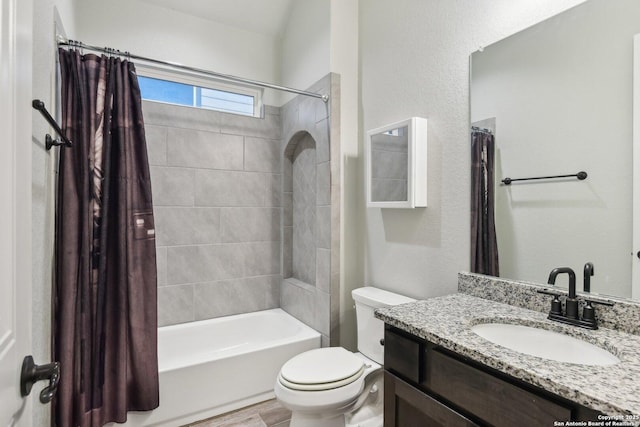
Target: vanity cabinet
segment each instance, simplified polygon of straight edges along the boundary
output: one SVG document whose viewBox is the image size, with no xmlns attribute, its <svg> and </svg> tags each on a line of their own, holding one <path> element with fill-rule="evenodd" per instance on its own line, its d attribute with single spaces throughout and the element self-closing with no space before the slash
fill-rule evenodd
<svg viewBox="0 0 640 427">
<path fill-rule="evenodd" d="M 391 326 L 385 325 L 385 366 L 384 427 L 431 426 L 553 426 L 555 421 L 565 422 L 571 420 L 596 420 L 599 413 L 523 382 Z"/>
</svg>

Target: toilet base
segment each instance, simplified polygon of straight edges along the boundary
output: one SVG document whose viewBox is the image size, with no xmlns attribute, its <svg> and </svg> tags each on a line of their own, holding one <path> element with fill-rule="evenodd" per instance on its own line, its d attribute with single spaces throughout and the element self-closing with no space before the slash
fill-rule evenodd
<svg viewBox="0 0 640 427">
<path fill-rule="evenodd" d="M 383 427 L 384 422 L 383 417 L 382 415 L 369 419 L 355 424 L 346 423 L 344 427 Z"/>
<path fill-rule="evenodd" d="M 343 413 L 332 417 L 324 417 L 316 415 L 297 413 L 293 413 L 289 426 L 292 427 L 345 427 L 345 418 Z"/>
<path fill-rule="evenodd" d="M 353 423 L 346 422 L 344 415 L 326 418 L 305 416 L 300 414 L 294 414 L 291 419 L 289 426 L 292 427 L 383 427 L 383 418 L 382 414 L 375 417 Z"/>
<path fill-rule="evenodd" d="M 383 400 L 383 395 L 382 376 L 369 392 L 368 396 L 362 405 L 357 410 L 345 414 L 345 427 L 383 427 L 383 411 L 384 407 Z"/>
<path fill-rule="evenodd" d="M 377 371 L 369 378 L 370 384 L 365 396 L 360 395 L 360 401 L 356 400 L 339 409 L 329 409 L 325 410 L 320 413 L 311 413 L 303 411 L 293 411 L 291 420 L 290 427 L 383 427 L 383 379 L 381 371 Z"/>
</svg>

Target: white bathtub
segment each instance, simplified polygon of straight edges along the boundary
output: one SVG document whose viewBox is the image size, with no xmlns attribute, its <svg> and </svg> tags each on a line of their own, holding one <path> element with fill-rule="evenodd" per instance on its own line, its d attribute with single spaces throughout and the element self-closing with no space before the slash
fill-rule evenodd
<svg viewBox="0 0 640 427">
<path fill-rule="evenodd" d="M 262 311 L 158 328 L 158 345 L 160 396 L 160 407 L 150 412 L 130 412 L 126 424 L 109 424 L 113 426 L 179 426 L 273 398 L 273 387 L 280 368 L 291 357 L 304 351 L 320 347 L 321 335 L 280 309 Z"/>
</svg>

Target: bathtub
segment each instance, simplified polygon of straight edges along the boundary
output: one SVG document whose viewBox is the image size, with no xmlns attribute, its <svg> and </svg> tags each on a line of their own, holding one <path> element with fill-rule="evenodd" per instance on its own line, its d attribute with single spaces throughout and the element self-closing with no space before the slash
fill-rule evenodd
<svg viewBox="0 0 640 427">
<path fill-rule="evenodd" d="M 178 426 L 217 415 L 249 405 L 273 398 L 273 387 L 280 368 L 291 357 L 304 351 L 320 347 L 321 335 L 280 309 L 273 309 L 256 312 L 158 328 L 158 346 L 160 397 L 160 407 L 150 412 L 130 412 L 126 424 L 108 424 L 113 427 L 124 426 Z"/>
</svg>

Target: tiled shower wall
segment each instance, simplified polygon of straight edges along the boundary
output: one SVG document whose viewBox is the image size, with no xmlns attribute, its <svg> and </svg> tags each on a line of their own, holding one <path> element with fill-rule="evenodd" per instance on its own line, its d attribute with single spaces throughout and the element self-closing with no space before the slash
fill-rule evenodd
<svg viewBox="0 0 640 427">
<path fill-rule="evenodd" d="M 151 172 L 157 243 L 159 325 L 166 325 L 280 307 L 281 199 L 281 124 L 279 108 L 265 107 L 265 119 L 144 101 L 143 109 Z"/>
<path fill-rule="evenodd" d="M 323 346 L 338 345 L 338 334 L 340 298 L 340 186 L 339 91 L 339 76 L 331 73 L 306 90 L 331 95 L 330 106 L 315 98 L 297 96 L 282 107 L 283 201 L 283 274 L 280 303 L 283 309 L 321 333 Z M 295 165 L 301 159 L 296 159 L 296 148 L 315 145 L 315 155 L 311 162 L 304 162 L 307 168 L 315 168 L 314 188 L 300 191 L 306 194 L 314 194 L 314 200 L 301 204 L 316 211 L 297 216 L 302 219 L 313 221 L 314 236 L 306 236 L 301 244 L 295 242 L 296 217 L 293 213 L 296 188 L 293 183 L 299 179 L 295 172 Z M 314 276 L 305 279 L 296 274 L 292 261 L 297 256 L 293 252 L 304 246 L 304 254 L 296 254 L 308 257 L 316 264 L 307 270 Z"/>
</svg>

